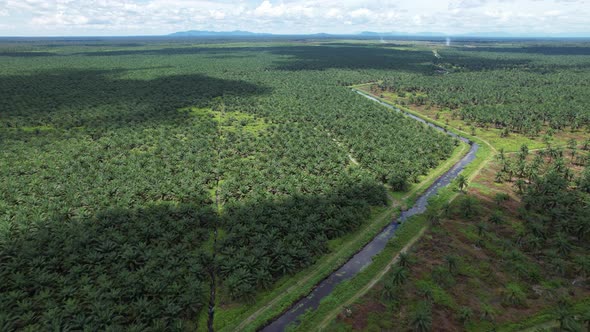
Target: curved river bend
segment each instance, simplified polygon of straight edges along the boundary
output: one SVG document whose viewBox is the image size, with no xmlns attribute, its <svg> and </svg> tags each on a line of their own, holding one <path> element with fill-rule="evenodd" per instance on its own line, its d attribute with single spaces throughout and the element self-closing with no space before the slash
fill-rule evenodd
<svg viewBox="0 0 590 332">
<path fill-rule="evenodd" d="M 301 299 L 261 330 L 265 332 L 283 331 L 289 324 L 298 322 L 298 317 L 310 309 L 315 310 L 322 299 L 330 294 L 336 285 L 355 276 L 371 263 L 373 258 L 383 250 L 388 242 L 394 235 L 399 224 L 412 216 L 423 213 L 426 209 L 428 199 L 437 193 L 438 189 L 451 183 L 465 167 L 474 160 L 479 146 L 467 139 L 445 130 L 416 116 L 403 111 L 358 90 L 353 90 L 359 94 L 384 106 L 430 126 L 471 145 L 470 151 L 448 171 L 441 176 L 419 197 L 414 205 L 409 210 L 403 211 L 399 217 L 395 219 L 387 226 L 370 242 L 338 269 L 317 285 L 308 296 Z"/>
</svg>

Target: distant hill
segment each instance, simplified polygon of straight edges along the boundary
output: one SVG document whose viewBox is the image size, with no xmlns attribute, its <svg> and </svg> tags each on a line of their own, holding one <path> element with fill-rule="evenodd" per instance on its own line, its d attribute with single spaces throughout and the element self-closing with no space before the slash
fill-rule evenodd
<svg viewBox="0 0 590 332">
<path fill-rule="evenodd" d="M 588 37 L 589 33 L 573 33 L 551 34 L 544 35 L 535 33 L 523 34 L 514 34 L 503 32 L 476 32 L 461 34 L 450 35 L 438 32 L 417 32 L 413 33 L 401 32 L 384 32 L 364 31 L 356 34 L 336 34 L 326 33 L 304 34 L 293 34 L 290 36 L 295 36 L 313 38 L 334 38 L 351 37 L 372 38 L 394 37 L 409 38 L 413 37 L 424 38 L 442 38 L 446 37 L 461 38 L 540 38 L 544 37 L 548 38 L 581 37 Z M 258 37 L 281 36 L 288 36 L 286 35 L 267 33 L 258 33 L 238 30 L 232 31 L 217 31 L 195 30 L 177 32 L 167 35 L 171 37 Z"/>
<path fill-rule="evenodd" d="M 415 33 L 397 32 L 378 32 L 368 31 L 364 31 L 358 34 L 359 36 L 368 37 L 381 37 L 404 36 L 411 36 L 432 37 L 442 37 L 446 36 L 446 34 L 435 32 L 419 32 Z"/>
<path fill-rule="evenodd" d="M 243 36 L 268 36 L 273 35 L 268 33 L 257 33 L 246 31 L 234 30 L 236 31 L 210 31 L 192 30 L 187 31 L 177 32 L 168 35 L 175 37 L 203 37 L 216 36 L 220 37 Z"/>
</svg>

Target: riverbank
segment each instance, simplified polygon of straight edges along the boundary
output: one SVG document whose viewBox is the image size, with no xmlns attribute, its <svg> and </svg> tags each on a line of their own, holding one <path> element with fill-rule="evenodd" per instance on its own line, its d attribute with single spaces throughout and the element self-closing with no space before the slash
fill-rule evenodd
<svg viewBox="0 0 590 332">
<path fill-rule="evenodd" d="M 583 312 L 588 309 L 582 278 L 572 272 L 566 277 L 549 267 L 535 255 L 516 245 L 523 225 L 518 213 L 520 196 L 515 193 L 514 182 L 496 182 L 494 178 L 501 166 L 499 160 L 493 159 L 482 163 L 480 169 L 473 169 L 467 196 L 448 205 L 441 225 L 430 227 L 414 247 L 410 256 L 413 262 L 408 271 L 407 281 L 394 300 L 382 298 L 382 291 L 388 279 L 382 282 L 376 282 L 390 265 L 382 264 L 384 270 L 374 269 L 374 273 L 366 273 L 364 280 L 360 274 L 358 283 L 351 279 L 350 285 L 339 287 L 320 306 L 317 311 L 304 316 L 302 325 L 293 329 L 299 331 L 348 329 L 389 330 L 407 329 L 412 324 L 419 303 L 430 302 L 432 328 L 450 331 L 463 330 L 478 331 L 495 329 L 499 331 L 521 331 L 556 325 L 556 312 L 563 312 L 563 307 L 556 311 L 557 294 L 569 294 L 571 303 L 568 311 L 583 322 Z M 444 281 L 442 287 L 436 276 L 441 269 L 445 270 L 447 257 L 456 257 L 458 266 L 450 282 Z M 476 217 L 465 217 L 464 204 L 468 197 L 476 206 Z M 524 294 L 518 305 L 507 301 L 507 294 L 512 288 Z M 501 220 L 497 222 L 488 221 L 490 215 L 501 215 Z M 517 274 L 513 269 L 515 257 L 519 257 Z M 532 280 L 522 278 L 522 274 L 531 273 Z M 564 164 L 571 165 L 569 154 Z M 425 298 L 425 289 L 430 291 L 430 297 Z M 499 197 L 506 197 L 506 201 L 498 201 Z M 539 274 L 539 279 L 534 279 L 535 271 Z M 392 242 L 404 240 L 393 238 Z M 390 252 L 390 258 L 397 252 Z"/>
<path fill-rule="evenodd" d="M 420 179 L 419 183 L 413 184 L 406 193 L 389 192 L 395 199 L 387 209 L 374 211 L 374 216 L 357 231 L 342 238 L 330 241 L 331 253 L 320 259 L 317 263 L 293 276 L 286 277 L 279 281 L 273 289 L 262 293 L 253 301 L 254 305 L 241 304 L 216 311 L 215 330 L 222 331 L 254 331 L 274 317 L 286 311 L 293 303 L 309 294 L 319 282 L 325 279 L 340 267 L 351 257 L 360 250 L 384 229 L 400 211 L 399 207 L 411 206 L 419 195 L 424 192 L 468 153 L 469 145 L 463 142 L 454 149 L 451 157 Z"/>
<path fill-rule="evenodd" d="M 413 218 L 403 223 L 395 236 L 381 253 L 374 258 L 370 266 L 353 278 L 337 286 L 329 296 L 325 297 L 316 310 L 308 312 L 300 317 L 301 325 L 292 328 L 296 331 L 320 330 L 326 327 L 335 316 L 343 310 L 345 306 L 361 296 L 370 288 L 366 285 L 374 284 L 385 274 L 395 261 L 390 258 L 397 255 L 402 249 L 407 250 L 411 247 L 410 243 L 414 243 L 427 227 L 427 223 L 423 216 L 417 214 Z M 353 87 L 353 91 L 359 93 L 365 97 L 383 104 L 391 109 L 409 113 L 413 119 L 419 118 L 433 125 L 438 126 L 440 130 L 460 136 L 465 140 L 473 142 L 478 147 L 471 162 L 465 165 L 461 173 L 470 179 L 474 178 L 492 156 L 493 147 L 481 139 L 453 129 L 446 129 L 430 119 L 421 117 L 417 114 L 408 112 L 404 109 L 400 110 L 396 105 L 392 105 L 378 98 L 359 91 Z M 448 187 L 439 189 L 435 199 L 442 202 L 449 201 L 457 196 L 456 191 Z"/>
</svg>

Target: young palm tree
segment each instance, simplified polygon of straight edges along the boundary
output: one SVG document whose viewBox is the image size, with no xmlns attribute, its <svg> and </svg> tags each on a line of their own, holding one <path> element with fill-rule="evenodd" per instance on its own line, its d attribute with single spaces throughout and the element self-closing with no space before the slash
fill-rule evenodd
<svg viewBox="0 0 590 332">
<path fill-rule="evenodd" d="M 458 188 L 461 192 L 464 192 L 464 190 L 468 185 L 468 181 L 466 177 L 462 174 L 459 174 L 456 181 Z"/>
<path fill-rule="evenodd" d="M 395 299 L 398 293 L 399 288 L 392 282 L 388 281 L 389 282 L 385 282 L 382 292 L 382 296 L 384 300 L 390 301 Z"/>
<path fill-rule="evenodd" d="M 458 260 L 456 256 L 452 255 L 447 255 L 445 258 L 446 263 L 449 271 L 449 273 L 454 274 L 456 273 L 458 264 Z"/>
<path fill-rule="evenodd" d="M 586 278 L 590 277 L 590 256 L 586 255 L 584 256 L 579 256 L 574 259 L 575 265 L 576 265 L 576 269 L 580 275 L 581 276 L 585 278 Z"/>
<path fill-rule="evenodd" d="M 576 321 L 569 305 L 565 301 L 560 301 L 560 302 L 556 311 L 556 315 L 560 325 L 560 330 L 565 331 L 581 331 L 581 327 Z"/>
<path fill-rule="evenodd" d="M 481 319 L 484 320 L 490 321 L 490 322 L 494 320 L 496 312 L 495 311 L 493 307 L 487 304 L 483 304 L 481 307 Z"/>
<path fill-rule="evenodd" d="M 403 252 L 401 254 L 400 252 L 399 258 L 398 265 L 405 268 L 409 268 L 409 267 L 411 264 L 411 258 L 408 252 Z"/>
<path fill-rule="evenodd" d="M 421 302 L 416 310 L 413 315 L 411 323 L 414 331 L 421 332 L 426 332 L 431 330 L 432 324 L 432 314 L 431 309 L 429 304 L 425 302 Z"/>
<path fill-rule="evenodd" d="M 440 225 L 441 221 L 441 218 L 435 208 L 429 207 L 424 214 L 427 221 L 429 223 L 433 226 L 437 226 Z"/>
<path fill-rule="evenodd" d="M 467 324 L 473 317 L 473 311 L 468 307 L 461 307 L 459 311 L 459 319 L 463 325 Z"/>
<path fill-rule="evenodd" d="M 514 283 L 509 283 L 504 291 L 504 301 L 509 304 L 514 306 L 518 306 L 523 304 L 526 298 L 525 294 L 520 287 L 520 286 Z"/>
<path fill-rule="evenodd" d="M 504 218 L 501 211 L 497 210 L 495 210 L 491 215 L 488 220 L 490 222 L 497 225 L 497 224 L 501 224 L 504 220 Z"/>
<path fill-rule="evenodd" d="M 408 270 L 406 268 L 399 266 L 398 266 L 392 271 L 391 278 L 391 282 L 396 285 L 401 285 L 405 283 L 408 279 L 409 278 L 408 274 Z"/>
</svg>

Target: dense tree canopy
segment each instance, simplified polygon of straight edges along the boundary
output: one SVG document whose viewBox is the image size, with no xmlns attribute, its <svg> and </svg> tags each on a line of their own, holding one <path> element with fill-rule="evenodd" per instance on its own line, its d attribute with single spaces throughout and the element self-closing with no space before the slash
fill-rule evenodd
<svg viewBox="0 0 590 332">
<path fill-rule="evenodd" d="M 443 57 L 434 61 L 440 73 L 427 76 L 410 72 L 397 72 L 387 77 L 381 85 L 383 89 L 400 93 L 413 93 L 417 95 L 411 100 L 417 104 L 433 103 L 441 107 L 456 110 L 460 117 L 479 126 L 493 126 L 531 135 L 536 135 L 546 125 L 558 130 L 568 128 L 590 128 L 590 112 L 587 107 L 590 100 L 590 77 L 587 70 L 590 65 L 590 59 L 587 55 L 588 46 L 584 44 L 576 47 L 558 45 L 538 47 L 523 46 L 510 49 L 499 47 L 456 48 L 439 50 Z"/>
<path fill-rule="evenodd" d="M 144 330 L 146 326 L 179 329 L 192 322 L 207 302 L 211 275 L 218 275 L 222 296 L 228 299 L 247 299 L 279 278 L 308 266 L 327 251 L 327 241 L 354 231 L 369 217 L 372 207 L 385 205 L 388 185 L 401 190 L 449 156 L 457 142 L 443 134 L 364 99 L 343 86 L 373 80 L 393 70 L 427 72 L 433 67 L 422 63 L 431 57 L 428 52 L 359 47 L 286 45 L 279 47 L 210 45 L 160 41 L 127 44 L 30 42 L 20 45 L 0 44 L 0 263 L 0 324 L 5 329 L 122 329 Z"/>
</svg>

